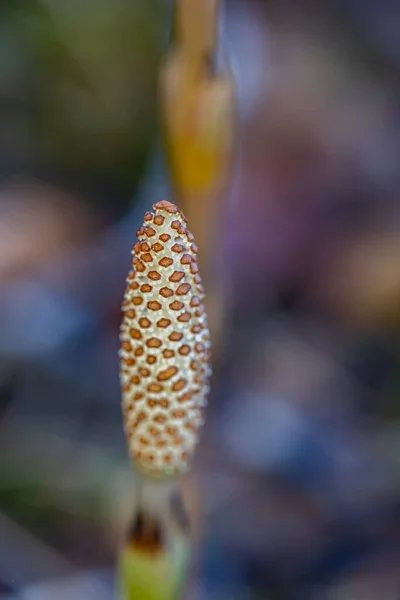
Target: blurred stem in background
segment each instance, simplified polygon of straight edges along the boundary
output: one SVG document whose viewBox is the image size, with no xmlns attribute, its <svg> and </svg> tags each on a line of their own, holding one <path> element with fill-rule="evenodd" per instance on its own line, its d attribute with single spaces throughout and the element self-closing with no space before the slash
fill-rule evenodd
<svg viewBox="0 0 400 600">
<path fill-rule="evenodd" d="M 175 15 L 175 39 L 161 72 L 161 113 L 166 155 L 174 192 L 190 223 L 199 249 L 200 265 L 207 293 L 207 307 L 213 341 L 213 358 L 218 357 L 218 347 L 223 327 L 225 307 L 227 299 L 226 284 L 223 280 L 219 258 L 218 245 L 219 228 L 223 226 L 222 205 L 227 186 L 233 148 L 234 116 L 234 83 L 227 68 L 221 69 L 217 61 L 218 47 L 218 36 L 221 4 L 220 0 L 208 0 L 201 2 L 190 0 L 177 0 Z"/>
<path fill-rule="evenodd" d="M 137 511 L 130 531 L 121 553 L 118 569 L 119 587 L 123 600 L 178 600 L 183 592 L 190 566 L 192 539 L 188 528 L 189 524 L 184 511 L 179 492 L 175 487 L 175 482 L 163 481 L 156 482 L 143 479 L 139 481 L 140 496 L 139 505 L 145 508 L 145 513 Z"/>
</svg>

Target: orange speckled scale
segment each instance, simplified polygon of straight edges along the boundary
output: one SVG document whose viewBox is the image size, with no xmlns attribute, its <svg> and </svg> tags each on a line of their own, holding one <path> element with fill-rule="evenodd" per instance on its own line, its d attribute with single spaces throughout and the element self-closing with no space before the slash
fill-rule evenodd
<svg viewBox="0 0 400 600">
<path fill-rule="evenodd" d="M 165 201 L 154 204 L 152 212 L 145 213 L 143 226 L 137 232 L 138 239 L 132 250 L 132 269 L 129 273 L 123 303 L 123 316 L 120 333 L 120 372 L 124 425 L 130 455 L 138 468 L 149 476 L 157 477 L 178 475 L 186 471 L 189 466 L 196 447 L 208 394 L 210 341 L 206 315 L 203 305 L 204 295 L 197 264 L 197 248 L 187 227 L 187 221 L 177 206 Z"/>
</svg>

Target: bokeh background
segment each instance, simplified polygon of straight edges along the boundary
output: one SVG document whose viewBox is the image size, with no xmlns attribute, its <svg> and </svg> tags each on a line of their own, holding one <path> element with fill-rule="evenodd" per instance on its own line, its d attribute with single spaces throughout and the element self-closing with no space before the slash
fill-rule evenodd
<svg viewBox="0 0 400 600">
<path fill-rule="evenodd" d="M 228 186 L 213 202 L 219 225 L 210 253 L 213 273 L 205 273 L 206 285 L 223 284 L 225 299 L 211 293 L 210 311 L 219 323 L 210 405 L 194 473 L 193 511 L 201 526 L 196 563 L 187 593 L 188 600 L 318 599 L 325 600 L 398 600 L 400 596 L 400 45 L 400 4 L 387 0 L 225 0 L 222 43 L 236 83 L 236 139 Z M 117 351 L 121 301 L 132 245 L 144 211 L 163 198 L 174 200 L 160 138 L 157 85 L 160 64 L 169 40 L 171 4 L 160 0 L 6 0 L 0 4 L 0 598 L 11 600 L 112 599 L 116 553 L 134 505 L 134 482 L 122 435 Z M 207 232 L 210 217 L 192 227 Z"/>
</svg>

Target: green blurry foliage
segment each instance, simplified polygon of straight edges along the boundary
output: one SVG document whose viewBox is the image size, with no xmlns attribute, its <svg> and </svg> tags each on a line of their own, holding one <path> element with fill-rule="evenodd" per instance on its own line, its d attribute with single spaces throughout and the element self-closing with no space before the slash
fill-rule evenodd
<svg viewBox="0 0 400 600">
<path fill-rule="evenodd" d="M 53 170 L 67 176 L 106 180 L 131 190 L 136 182 L 155 134 L 157 101 L 156 92 L 158 64 L 162 54 L 166 21 L 165 3 L 160 0 L 67 0 L 15 0 L 2 4 L 0 11 L 0 39 L 3 49 L 0 65 L 0 122 L 8 122 L 11 113 L 19 136 L 18 148 L 11 142 L 0 141 L 0 149 L 17 163 L 27 163 L 31 169 Z"/>
</svg>

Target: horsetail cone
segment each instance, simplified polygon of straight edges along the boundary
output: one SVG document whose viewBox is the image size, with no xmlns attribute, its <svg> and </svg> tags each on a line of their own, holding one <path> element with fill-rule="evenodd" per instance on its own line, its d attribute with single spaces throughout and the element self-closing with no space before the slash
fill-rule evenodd
<svg viewBox="0 0 400 600">
<path fill-rule="evenodd" d="M 137 232 L 138 239 L 132 251 L 132 269 L 128 275 L 123 304 L 123 318 L 121 326 L 120 372 L 124 425 L 130 456 L 140 471 L 151 477 L 178 476 L 187 470 L 196 447 L 209 389 L 209 376 L 210 338 L 205 310 L 203 305 L 204 293 L 196 259 L 197 251 L 193 236 L 187 228 L 187 220 L 176 206 L 163 200 L 153 206 L 153 212 L 145 212 L 143 225 Z"/>
</svg>

